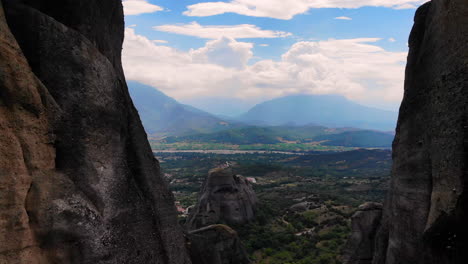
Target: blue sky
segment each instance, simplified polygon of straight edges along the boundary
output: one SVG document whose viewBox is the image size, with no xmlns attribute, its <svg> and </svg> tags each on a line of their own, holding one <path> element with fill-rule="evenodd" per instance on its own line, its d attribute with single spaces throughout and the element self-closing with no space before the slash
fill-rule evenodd
<svg viewBox="0 0 468 264">
<path fill-rule="evenodd" d="M 126 27 L 126 37 L 123 53 L 124 67 L 128 79 L 138 81 L 154 87 L 179 100 L 189 102 L 201 98 L 230 97 L 255 103 L 276 97 L 294 94 L 340 94 L 363 104 L 397 110 L 403 91 L 403 76 L 407 50 L 407 40 L 412 25 L 415 8 L 424 2 L 419 0 L 238 0 L 219 2 L 188 0 L 124 0 Z"/>
</svg>

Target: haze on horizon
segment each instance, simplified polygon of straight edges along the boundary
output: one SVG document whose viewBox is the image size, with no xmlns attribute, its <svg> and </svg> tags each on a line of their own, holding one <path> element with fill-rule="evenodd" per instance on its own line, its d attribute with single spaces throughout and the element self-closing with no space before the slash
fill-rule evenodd
<svg viewBox="0 0 468 264">
<path fill-rule="evenodd" d="M 239 112 L 263 101 L 288 95 L 307 94 L 337 94 L 367 106 L 396 111 L 403 95 L 404 70 L 407 53 L 407 41 L 415 10 L 425 0 L 399 0 L 395 1 L 379 0 L 331 1 L 321 0 L 238 0 L 215 2 L 156 0 L 123 0 L 126 23 L 123 62 L 127 79 L 149 85 L 182 102 L 204 109 L 209 106 L 219 107 L 239 104 L 240 108 L 231 110 Z"/>
</svg>

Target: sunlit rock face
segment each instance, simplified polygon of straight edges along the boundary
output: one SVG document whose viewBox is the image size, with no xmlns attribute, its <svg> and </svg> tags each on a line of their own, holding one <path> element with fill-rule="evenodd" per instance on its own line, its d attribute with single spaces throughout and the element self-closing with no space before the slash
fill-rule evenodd
<svg viewBox="0 0 468 264">
<path fill-rule="evenodd" d="M 242 176 L 233 174 L 232 170 L 228 168 L 225 169 L 217 168 L 210 171 L 203 185 L 198 202 L 191 214 L 188 224 L 189 229 L 196 229 L 207 225 L 219 223 L 234 224 L 241 224 L 249 222 L 254 219 L 257 201 L 255 193 L 249 181 Z"/>
<path fill-rule="evenodd" d="M 36 237 L 35 230 L 28 211 L 29 198 L 32 191 L 32 184 L 37 178 L 44 179 L 44 184 L 53 180 L 55 173 L 55 150 L 50 143 L 53 139 L 50 118 L 58 109 L 58 107 L 46 89 L 33 73 L 28 63 L 14 37 L 11 33 L 6 22 L 1 1 L 0 2 L 0 157 L 0 263 L 47 263 L 47 259 Z"/>
<path fill-rule="evenodd" d="M 468 259 L 467 241 L 468 183 L 468 62 L 468 4 L 466 0 L 434 0 L 419 8 L 416 13 L 414 26 L 409 41 L 410 48 L 406 73 L 404 100 L 401 105 L 396 137 L 393 146 L 393 172 L 390 191 L 384 205 L 382 223 L 377 234 L 372 264 L 412 263 L 417 264 L 448 264 L 467 263 Z"/>
<path fill-rule="evenodd" d="M 0 226 L 0 263 L 191 263 L 182 232 L 177 222 L 173 198 L 160 174 L 158 162 L 154 158 L 138 115 L 129 96 L 120 60 L 124 29 L 122 5 L 120 0 L 3 0 L 5 17 L 0 9 L 0 132 L 0 204 L 2 211 Z"/>
</svg>

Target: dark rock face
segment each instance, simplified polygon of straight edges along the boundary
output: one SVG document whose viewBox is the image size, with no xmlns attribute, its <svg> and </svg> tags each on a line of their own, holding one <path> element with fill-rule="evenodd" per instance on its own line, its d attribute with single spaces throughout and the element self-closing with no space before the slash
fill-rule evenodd
<svg viewBox="0 0 468 264">
<path fill-rule="evenodd" d="M 406 74 L 404 99 L 401 108 L 393 152 L 394 158 L 393 173 L 390 193 L 385 205 L 383 225 L 378 234 L 374 264 L 410 263 L 439 264 L 467 263 L 467 210 L 468 120 L 468 46 L 468 5 L 466 0 L 434 0 L 418 9 L 409 42 L 410 49 Z"/>
<path fill-rule="evenodd" d="M 208 176 L 203 185 L 199 200 L 192 213 L 188 222 L 188 226 L 190 230 L 217 223 L 238 224 L 246 223 L 254 219 L 257 200 L 254 190 L 248 181 L 243 177 L 239 175 L 234 175 L 231 169 L 225 169 L 217 168 L 210 171 Z"/>
<path fill-rule="evenodd" d="M 352 233 L 343 251 L 343 262 L 346 264 L 370 264 L 372 263 L 376 233 L 378 228 L 379 228 L 382 216 L 382 205 L 377 203 L 365 203 L 359 207 L 358 211 L 352 216 Z"/>
<path fill-rule="evenodd" d="M 416 14 L 414 26 L 409 41 L 410 49 L 406 74 L 404 99 L 401 107 L 396 136 L 393 147 L 393 172 L 390 191 L 384 206 L 382 223 L 377 234 L 373 263 L 380 264 L 413 263 L 418 264 L 449 264 L 467 263 L 468 259 L 467 241 L 468 183 L 468 108 L 468 3 L 464 0 L 434 0 L 419 8 Z"/>
<path fill-rule="evenodd" d="M 251 263 L 235 231 L 229 227 L 224 225 L 211 225 L 200 229 L 189 232 L 188 237 L 190 241 L 189 248 L 192 261 L 195 264 L 246 264 Z"/>
<path fill-rule="evenodd" d="M 1 185 L 0 200 L 0 205 L 6 207 L 6 223 L 1 222 L 2 235 L 0 239 L 0 263 L 190 263 L 182 232 L 177 223 L 173 198 L 160 174 L 158 162 L 154 159 L 140 120 L 129 96 L 120 61 L 123 33 L 123 13 L 120 0 L 63 0 L 57 1 L 41 0 L 19 1 L 3 1 L 8 27 L 0 16 L 0 57 L 0 104 L 1 134 L 9 136 L 0 138 L 0 181 Z"/>
<path fill-rule="evenodd" d="M 4 0 L 4 3 L 23 3 L 59 22 L 65 26 L 78 32 L 91 42 L 116 68 L 121 68 L 121 47 L 124 36 L 124 26 L 123 11 L 121 1 L 111 0 L 88 0 L 90 1 L 79 0 Z M 14 24 L 26 22 L 19 19 Z M 34 47 L 38 43 L 32 42 L 28 43 Z M 26 41 L 22 41 L 22 46 L 27 45 Z M 9 22 L 12 19 L 8 18 Z M 31 57 L 30 61 L 34 60 Z"/>
</svg>

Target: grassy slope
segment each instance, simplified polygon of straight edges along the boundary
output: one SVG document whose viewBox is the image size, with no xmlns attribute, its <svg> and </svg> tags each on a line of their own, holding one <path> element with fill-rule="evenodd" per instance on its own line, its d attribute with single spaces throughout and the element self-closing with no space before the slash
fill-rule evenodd
<svg viewBox="0 0 468 264">
<path fill-rule="evenodd" d="M 244 146 L 242 149 L 262 149 L 260 148 L 246 148 L 245 146 L 261 145 L 270 145 L 267 149 L 292 150 L 300 149 L 303 150 L 313 150 L 317 147 L 309 147 L 316 145 L 338 147 L 362 147 L 366 148 L 379 147 L 391 147 L 393 135 L 383 132 L 367 130 L 359 130 L 346 128 L 332 129 L 320 126 L 313 126 L 291 127 L 286 126 L 264 127 L 249 126 L 249 127 L 236 128 L 218 132 L 206 134 L 197 134 L 186 136 L 165 138 L 159 145 L 179 143 L 179 148 L 181 143 L 191 144 L 192 148 L 196 143 L 205 150 L 210 144 L 213 148 L 216 144 L 237 145 Z M 276 144 L 276 148 L 270 146 Z"/>
</svg>

